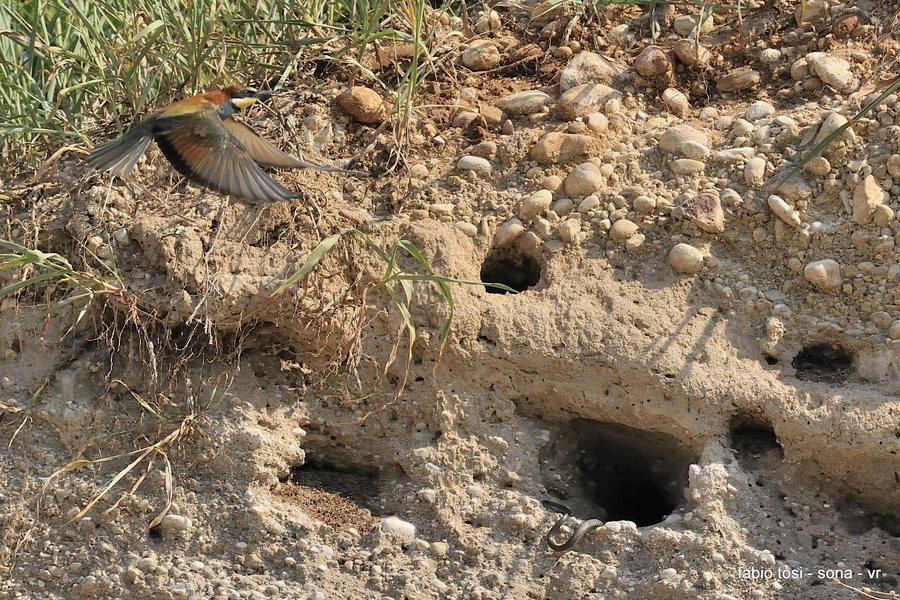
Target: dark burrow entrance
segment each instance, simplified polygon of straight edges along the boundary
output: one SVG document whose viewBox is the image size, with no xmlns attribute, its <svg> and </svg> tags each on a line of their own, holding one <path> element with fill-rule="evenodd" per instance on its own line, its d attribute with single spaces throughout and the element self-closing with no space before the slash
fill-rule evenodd
<svg viewBox="0 0 900 600">
<path fill-rule="evenodd" d="M 749 473 L 755 475 L 755 485 L 764 486 L 767 480 L 775 475 L 783 460 L 784 452 L 771 424 L 761 417 L 742 415 L 732 417 L 729 427 L 729 442 L 741 466 Z"/>
<path fill-rule="evenodd" d="M 523 292 L 537 284 L 540 279 L 542 268 L 537 258 L 513 248 L 493 249 L 483 262 L 480 275 L 481 281 L 486 284 L 497 283 L 505 285 L 519 292 Z M 504 294 L 509 292 L 503 289 L 487 285 L 484 287 L 488 293 L 495 293 Z"/>
<path fill-rule="evenodd" d="M 683 491 L 688 484 L 688 468 L 698 457 L 673 437 L 665 434 L 648 432 L 617 424 L 579 419 L 556 428 L 550 443 L 541 451 L 541 468 L 543 482 L 553 500 L 559 500 L 570 507 L 574 515 L 582 519 L 629 520 L 640 526 L 652 525 L 662 521 L 683 504 Z"/>
<path fill-rule="evenodd" d="M 307 455 L 307 461 L 302 465 L 294 467 L 276 491 L 276 495 L 300 508 L 309 515 L 330 525 L 337 530 L 345 530 L 352 526 L 362 533 L 369 531 L 378 522 L 377 518 L 396 514 L 396 488 L 407 479 L 400 469 L 379 472 L 353 464 L 332 462 Z"/>
<path fill-rule="evenodd" d="M 768 452 L 775 452 L 780 460 L 783 455 L 782 448 L 771 424 L 759 418 L 743 416 L 737 416 L 731 419 L 729 428 L 730 440 L 732 446 L 740 456 L 749 458 L 758 457 Z"/>
<path fill-rule="evenodd" d="M 806 381 L 821 382 L 834 384 L 845 382 L 854 372 L 855 353 L 837 344 L 825 343 L 817 343 L 804 346 L 792 361 L 792 365 L 795 369 L 797 378 Z"/>
</svg>

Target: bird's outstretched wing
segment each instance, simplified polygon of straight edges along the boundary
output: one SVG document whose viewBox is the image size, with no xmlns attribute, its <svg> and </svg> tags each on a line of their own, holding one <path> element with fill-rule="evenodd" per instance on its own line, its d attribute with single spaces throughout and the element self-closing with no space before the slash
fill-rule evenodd
<svg viewBox="0 0 900 600">
<path fill-rule="evenodd" d="M 240 143 L 252 159 L 260 164 L 280 168 L 307 168 L 321 171 L 359 175 L 365 175 L 364 173 L 352 171 L 336 167 L 301 160 L 285 153 L 260 136 L 252 127 L 231 117 L 223 120 L 223 125 Z"/>
<path fill-rule="evenodd" d="M 258 164 L 281 168 L 300 168 L 305 165 L 302 161 L 285 153 L 260 136 L 253 128 L 230 117 L 222 121 L 223 126 L 237 139 L 251 158 Z"/>
<path fill-rule="evenodd" d="M 142 123 L 133 128 L 121 137 L 104 143 L 93 148 L 88 157 L 88 162 L 97 169 L 119 176 L 126 176 L 131 172 L 141 155 L 145 152 L 153 137 L 149 129 Z"/>
<path fill-rule="evenodd" d="M 154 124 L 154 136 L 164 154 L 176 169 L 184 175 L 217 191 L 250 201 L 278 201 L 293 198 L 295 194 L 272 179 L 255 163 L 250 151 L 225 128 L 214 107 L 204 107 L 192 114 L 158 118 Z"/>
</svg>

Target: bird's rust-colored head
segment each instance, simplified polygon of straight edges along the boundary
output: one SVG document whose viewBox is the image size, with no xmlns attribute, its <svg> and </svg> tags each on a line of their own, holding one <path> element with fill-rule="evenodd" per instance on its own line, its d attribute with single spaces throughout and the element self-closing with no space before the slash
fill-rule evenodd
<svg viewBox="0 0 900 600">
<path fill-rule="evenodd" d="M 217 107 L 220 117 L 224 119 L 239 111 L 247 108 L 259 100 L 264 100 L 270 97 L 272 93 L 265 91 L 257 91 L 257 89 L 240 86 L 231 86 L 216 90 L 212 90 L 201 95 L 204 100 L 213 104 Z"/>
</svg>

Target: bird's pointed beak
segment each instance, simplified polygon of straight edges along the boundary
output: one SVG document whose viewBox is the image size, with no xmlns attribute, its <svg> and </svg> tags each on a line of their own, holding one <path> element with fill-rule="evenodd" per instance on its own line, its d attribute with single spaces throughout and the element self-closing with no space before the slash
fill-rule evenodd
<svg viewBox="0 0 900 600">
<path fill-rule="evenodd" d="M 250 97 L 240 98 L 235 98 L 231 101 L 237 108 L 243 110 L 247 108 L 256 102 L 258 99 L 255 95 Z"/>
<path fill-rule="evenodd" d="M 258 100 L 263 101 L 267 100 L 273 96 L 274 96 L 274 92 L 267 90 L 261 90 L 254 93 L 252 97 Z"/>
</svg>

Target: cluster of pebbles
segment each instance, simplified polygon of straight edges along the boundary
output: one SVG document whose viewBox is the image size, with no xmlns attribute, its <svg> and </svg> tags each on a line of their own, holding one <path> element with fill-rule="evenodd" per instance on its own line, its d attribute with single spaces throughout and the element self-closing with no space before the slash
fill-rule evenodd
<svg viewBox="0 0 900 600">
<path fill-rule="evenodd" d="M 844 6 L 809 1 L 795 17 L 800 25 L 835 21 L 832 37 L 846 42 L 839 50 L 823 50 L 802 26 L 788 34 L 781 48 L 761 42 L 748 50 L 749 64 L 719 71 L 724 58 L 701 44 L 717 27 L 712 17 L 698 24 L 696 16 L 682 15 L 672 19 L 670 37 L 646 46 L 627 64 L 621 55 L 637 43 L 628 26 L 618 25 L 608 34 L 615 59 L 582 49 L 578 41 L 546 50 L 556 57 L 569 57 L 554 85 L 520 90 L 499 98 L 483 98 L 477 89 L 463 88 L 452 124 L 461 130 L 478 120 L 497 133 L 463 150 L 450 173 L 437 161 L 412 168 L 424 204 L 411 203 L 411 217 L 452 221 L 466 236 L 493 236 L 492 247 L 520 246 L 529 253 L 540 247 L 553 252 L 568 246 L 604 249 L 617 266 L 627 264 L 617 254 L 665 256 L 675 272 L 708 280 L 723 298 L 782 317 L 811 309 L 791 305 L 813 299 L 817 316 L 803 326 L 841 329 L 882 343 L 900 338 L 895 241 L 898 234 L 896 191 L 900 188 L 900 157 L 894 121 L 898 97 L 890 96 L 872 114 L 847 130 L 799 173 L 784 181 L 785 171 L 877 95 L 859 92 L 868 54 L 859 42 L 877 23 Z M 508 40 L 485 37 L 469 43 L 458 60 L 468 69 L 488 72 L 507 62 Z M 728 257 L 749 252 L 776 256 L 785 275 L 780 281 L 753 281 L 754 273 L 727 269 Z M 716 69 L 716 89 L 724 102 L 692 107 L 690 86 L 679 87 L 677 74 L 697 75 L 703 69 Z M 458 190 L 449 203 L 440 189 L 447 185 Z M 834 307 L 845 304 L 853 307 L 849 314 Z"/>
</svg>

